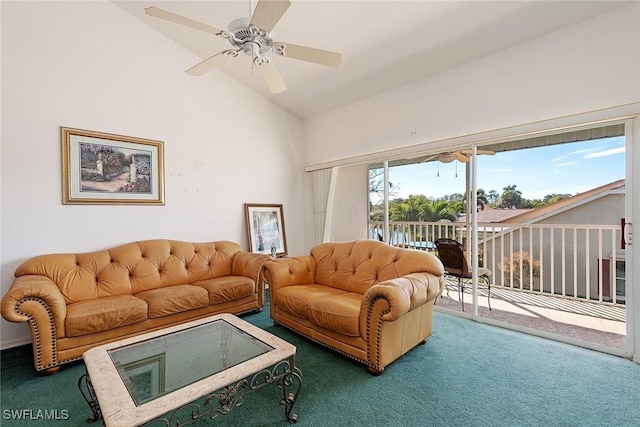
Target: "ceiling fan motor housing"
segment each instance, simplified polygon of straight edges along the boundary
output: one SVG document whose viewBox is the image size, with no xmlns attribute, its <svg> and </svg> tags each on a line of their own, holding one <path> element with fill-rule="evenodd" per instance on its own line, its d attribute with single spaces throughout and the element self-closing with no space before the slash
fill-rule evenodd
<svg viewBox="0 0 640 427">
<path fill-rule="evenodd" d="M 273 40 L 270 35 L 256 27 L 251 25 L 248 18 L 238 18 L 231 22 L 229 25 L 228 31 L 234 35 L 234 38 L 230 38 L 229 40 L 232 45 L 237 48 L 242 48 L 244 52 L 251 56 L 256 48 L 253 46 L 257 46 L 259 54 L 264 54 L 273 48 Z"/>
</svg>

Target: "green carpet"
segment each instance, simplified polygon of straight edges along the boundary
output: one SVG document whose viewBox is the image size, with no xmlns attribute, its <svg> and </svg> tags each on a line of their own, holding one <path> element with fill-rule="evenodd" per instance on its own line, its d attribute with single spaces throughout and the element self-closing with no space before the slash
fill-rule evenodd
<svg viewBox="0 0 640 427">
<path fill-rule="evenodd" d="M 318 426 L 640 426 L 640 366 L 627 360 L 439 313 L 434 313 L 434 333 L 426 345 L 417 347 L 390 365 L 381 377 L 370 376 L 363 366 L 306 340 L 283 328 L 273 326 L 266 309 L 262 313 L 244 316 L 246 320 L 296 345 L 298 352 L 297 360 L 304 377 L 303 388 L 294 408 L 299 425 Z M 85 426 L 90 412 L 77 388 L 77 380 L 84 371 L 82 361 L 64 368 L 60 373 L 47 377 L 36 375 L 32 366 L 30 345 L 1 352 L 1 426 Z M 278 404 L 281 393 L 274 384 L 247 396 L 243 405 L 214 420 L 201 420 L 194 425 L 255 426 L 288 425 Z M 18 413 L 37 419 L 44 411 L 55 411 L 62 420 L 15 419 Z"/>
</svg>

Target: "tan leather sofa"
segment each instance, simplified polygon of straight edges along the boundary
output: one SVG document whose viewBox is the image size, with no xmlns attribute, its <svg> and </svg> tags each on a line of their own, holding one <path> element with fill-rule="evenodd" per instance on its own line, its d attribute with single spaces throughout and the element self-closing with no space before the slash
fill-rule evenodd
<svg viewBox="0 0 640 427">
<path fill-rule="evenodd" d="M 264 284 L 260 269 L 269 256 L 245 252 L 237 243 L 225 241 L 205 243 L 191 243 L 168 240 L 146 240 L 90 253 L 41 255 L 26 261 L 15 272 L 16 279 L 2 299 L 1 312 L 5 319 L 12 322 L 28 322 L 31 330 L 35 370 L 47 373 L 57 372 L 63 364 L 79 359 L 86 350 L 108 342 L 223 312 L 238 314 L 261 310 L 264 305 Z"/>
<path fill-rule="evenodd" d="M 319 244 L 311 250 L 309 255 L 267 261 L 263 267 L 270 294 L 270 314 L 275 323 L 283 325 L 325 346 L 365 364 L 369 372 L 375 375 L 381 374 L 387 365 L 419 344 L 424 344 L 432 332 L 432 315 L 435 298 L 444 290 L 444 269 L 438 258 L 427 252 L 398 248 L 373 240 L 360 240 L 352 242 Z"/>
</svg>

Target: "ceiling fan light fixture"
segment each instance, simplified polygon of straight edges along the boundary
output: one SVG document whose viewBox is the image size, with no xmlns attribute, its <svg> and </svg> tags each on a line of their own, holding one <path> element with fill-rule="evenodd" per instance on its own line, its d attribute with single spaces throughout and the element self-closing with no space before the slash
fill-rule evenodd
<svg viewBox="0 0 640 427">
<path fill-rule="evenodd" d="M 456 161 L 456 157 L 455 153 L 445 153 L 441 155 L 436 159 L 443 163 L 449 163 L 454 161 L 455 159 Z"/>
<path fill-rule="evenodd" d="M 255 58 L 259 56 L 260 50 L 259 46 L 256 42 L 250 41 L 248 41 L 244 43 L 243 48 L 244 53 L 253 58 Z"/>
</svg>

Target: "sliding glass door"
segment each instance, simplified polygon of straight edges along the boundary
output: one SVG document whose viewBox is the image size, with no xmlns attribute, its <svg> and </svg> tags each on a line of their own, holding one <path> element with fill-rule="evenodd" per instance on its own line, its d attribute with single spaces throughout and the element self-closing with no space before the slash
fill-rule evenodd
<svg viewBox="0 0 640 427">
<path fill-rule="evenodd" d="M 436 306 L 438 310 L 628 357 L 639 346 L 633 335 L 640 327 L 640 316 L 634 315 L 634 295 L 640 295 L 633 282 L 634 256 L 629 244 L 631 228 L 626 224 L 640 209 L 632 194 L 633 182 L 640 182 L 633 158 L 633 142 L 637 137 L 637 122 L 631 119 L 592 126 L 534 135 L 526 138 L 498 141 L 480 146 L 462 146 L 450 151 L 420 154 L 409 158 L 381 162 L 370 167 L 370 211 L 369 236 L 400 247 L 429 251 L 438 256 L 437 239 L 447 238 L 459 242 L 463 249 L 471 278 L 448 277 L 446 289 Z"/>
<path fill-rule="evenodd" d="M 631 202 L 628 190 L 625 154 L 628 148 L 624 122 L 610 125 L 552 134 L 483 147 L 495 152 L 493 156 L 476 156 L 470 164 L 471 174 L 477 176 L 476 194 L 486 195 L 495 202 L 489 204 L 489 211 L 480 209 L 474 214 L 472 233 L 476 237 L 471 254 L 480 266 L 492 271 L 492 287 L 476 287 L 474 316 L 490 323 L 507 324 L 513 328 L 616 354 L 625 354 L 627 350 L 627 304 L 625 279 L 628 275 L 629 251 L 622 246 L 623 234 L 621 224 Z"/>
</svg>

